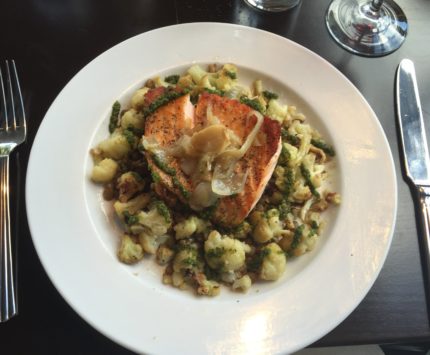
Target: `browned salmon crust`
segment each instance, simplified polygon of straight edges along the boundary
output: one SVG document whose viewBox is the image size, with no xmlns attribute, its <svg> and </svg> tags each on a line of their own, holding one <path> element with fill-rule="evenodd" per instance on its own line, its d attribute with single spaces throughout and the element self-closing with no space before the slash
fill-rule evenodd
<svg viewBox="0 0 430 355">
<path fill-rule="evenodd" d="M 261 140 L 260 145 L 253 144 L 242 159 L 240 160 L 236 172 L 248 170 L 248 175 L 243 192 L 237 195 L 221 198 L 211 219 L 216 223 L 226 226 L 236 226 L 242 222 L 253 208 L 260 198 L 272 174 L 279 156 L 281 145 L 281 128 L 279 123 L 267 117 L 265 117 L 259 132 L 258 138 Z M 243 104 L 238 101 L 211 94 L 203 93 L 200 98 L 196 108 L 195 117 L 196 126 L 204 124 L 206 120 L 207 109 L 210 104 L 213 113 L 220 121 L 224 125 L 230 129 L 244 142 L 252 130 L 258 119 L 250 113 L 253 111 L 249 106 Z"/>
<path fill-rule="evenodd" d="M 195 128 L 196 131 L 205 126 L 207 119 L 207 113 L 209 105 L 214 116 L 218 118 L 220 122 L 235 133 L 243 144 L 257 122 L 257 117 L 252 114 L 253 110 L 248 106 L 243 104 L 236 100 L 230 99 L 213 94 L 203 93 L 200 97 L 194 112 L 190 108 L 189 94 L 181 97 L 161 107 L 146 119 L 145 128 L 145 137 L 154 136 L 162 147 L 169 146 L 178 140 L 186 130 Z M 248 170 L 248 175 L 243 192 L 237 195 L 221 198 L 211 218 L 213 222 L 227 226 L 236 226 L 244 220 L 260 198 L 272 174 L 280 153 L 281 143 L 281 131 L 279 123 L 265 116 L 258 135 L 259 144 L 253 144 L 236 166 L 236 171 L 239 172 Z M 175 194 L 181 201 L 186 202 L 183 192 L 178 186 L 178 181 L 187 191 L 191 192 L 193 188 L 192 181 L 182 172 L 178 159 L 170 157 L 167 165 L 176 170 L 175 178 L 160 169 L 154 162 L 152 157 L 146 152 L 149 167 L 160 176 L 160 181 L 167 189 Z M 149 104 L 164 92 L 158 88 L 147 92 L 145 104 Z"/>
</svg>

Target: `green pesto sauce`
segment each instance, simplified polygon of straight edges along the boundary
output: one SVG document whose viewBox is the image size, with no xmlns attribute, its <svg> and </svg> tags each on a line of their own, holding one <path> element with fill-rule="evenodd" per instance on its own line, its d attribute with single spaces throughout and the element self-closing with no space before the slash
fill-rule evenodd
<svg viewBox="0 0 430 355">
<path fill-rule="evenodd" d="M 209 93 L 214 94 L 221 96 L 224 96 L 225 95 L 225 91 L 218 89 L 204 88 L 205 91 Z"/>
<path fill-rule="evenodd" d="M 274 99 L 275 99 L 275 100 L 279 98 L 279 95 L 275 93 L 271 92 L 267 90 L 264 90 L 263 92 L 263 96 L 267 99 L 269 100 Z"/>
<path fill-rule="evenodd" d="M 118 121 L 121 108 L 121 104 L 117 101 L 115 101 L 112 107 L 112 110 L 109 122 L 109 132 L 112 133 L 118 125 Z"/>
<path fill-rule="evenodd" d="M 159 174 L 152 170 L 150 166 L 148 167 L 152 178 L 153 182 L 158 183 L 161 179 L 159 175 Z"/>
<path fill-rule="evenodd" d="M 293 171 L 292 169 L 287 168 L 286 172 L 285 181 L 285 187 L 283 193 L 286 199 L 287 198 L 288 198 L 293 190 L 294 184 L 295 183 Z"/>
<path fill-rule="evenodd" d="M 278 207 L 279 213 L 279 217 L 281 220 L 285 220 L 286 219 L 289 212 L 291 211 L 291 207 L 289 203 L 284 199 L 279 205 Z"/>
<path fill-rule="evenodd" d="M 176 246 L 176 250 L 179 251 L 177 252 L 186 250 L 194 256 L 197 256 L 197 251 L 196 247 L 191 244 L 187 243 L 187 240 L 183 240 L 177 245 Z"/>
<path fill-rule="evenodd" d="M 311 139 L 311 144 L 318 148 L 322 150 L 328 155 L 333 157 L 335 154 L 334 148 L 325 142 L 321 140 Z"/>
<path fill-rule="evenodd" d="M 298 245 L 300 242 L 301 238 L 303 234 L 303 231 L 305 226 L 306 225 L 302 224 L 295 229 L 292 243 L 291 244 L 291 249 L 295 249 Z"/>
<path fill-rule="evenodd" d="M 266 257 L 270 254 L 271 250 L 268 248 L 264 248 L 254 255 L 248 263 L 247 267 L 249 271 L 254 272 L 258 271 L 260 269 L 263 262 Z"/>
<path fill-rule="evenodd" d="M 300 138 L 296 136 L 291 134 L 284 128 L 282 128 L 281 131 L 282 140 L 292 145 L 297 146 L 300 144 Z"/>
<path fill-rule="evenodd" d="M 222 256 L 226 252 L 225 248 L 221 247 L 215 247 L 217 248 L 210 249 L 206 252 L 206 256 L 210 258 L 218 258 Z"/>
<path fill-rule="evenodd" d="M 138 217 L 129 213 L 128 211 L 124 211 L 123 214 L 124 220 L 127 225 L 132 225 L 137 223 L 138 221 Z"/>
<path fill-rule="evenodd" d="M 206 252 L 206 256 L 210 258 L 218 258 L 227 253 L 231 253 L 232 254 L 236 252 L 236 249 L 230 248 L 231 249 L 227 249 L 223 247 L 217 247 L 215 248 L 210 249 Z"/>
<path fill-rule="evenodd" d="M 311 229 L 308 235 L 308 237 L 312 237 L 313 235 L 317 234 L 319 226 L 316 221 L 312 221 L 311 224 Z"/>
<path fill-rule="evenodd" d="M 168 166 L 159 155 L 153 153 L 151 156 L 156 166 L 163 171 L 169 175 L 173 176 L 176 175 L 176 170 Z"/>
<path fill-rule="evenodd" d="M 320 194 L 319 193 L 316 189 L 314 185 L 311 180 L 311 176 L 309 170 L 303 165 L 305 164 L 301 164 L 300 167 L 300 169 L 301 173 L 305 180 L 306 185 L 308 186 L 311 191 L 311 192 L 315 197 L 320 198 Z"/>
<path fill-rule="evenodd" d="M 228 71 L 226 70 L 224 71 L 225 75 L 234 80 L 235 79 L 237 79 L 237 73 L 232 71 Z"/>
<path fill-rule="evenodd" d="M 132 125 L 128 125 L 127 130 L 128 130 L 134 134 L 135 135 L 139 137 L 143 135 L 144 134 L 144 130 L 140 128 L 135 127 Z"/>
<path fill-rule="evenodd" d="M 173 176 L 172 179 L 174 186 L 176 186 L 180 191 L 182 195 L 185 199 L 188 199 L 189 197 L 189 192 L 181 183 L 176 176 Z"/>
<path fill-rule="evenodd" d="M 131 148 L 133 148 L 137 141 L 137 138 L 131 130 L 127 129 L 125 129 L 124 131 L 123 129 L 123 134 L 125 137 L 127 141 Z"/>
<path fill-rule="evenodd" d="M 264 113 L 265 110 L 261 103 L 256 99 L 251 99 L 245 96 L 241 96 L 243 97 L 240 97 L 240 102 L 247 105 L 257 111 L 261 113 Z"/>
<path fill-rule="evenodd" d="M 218 206 L 219 202 L 219 200 L 216 200 L 216 201 L 213 205 L 208 207 L 200 212 L 199 215 L 202 219 L 209 220 L 213 215 Z"/>
<path fill-rule="evenodd" d="M 154 205 L 155 205 L 159 214 L 163 216 L 166 222 L 170 224 L 172 221 L 171 215 L 170 211 L 164 202 L 160 200 L 156 200 L 155 202 L 154 200 Z"/>
<path fill-rule="evenodd" d="M 185 265 L 192 267 L 197 267 L 198 265 L 198 260 L 195 258 L 189 257 L 184 259 L 183 258 L 182 263 Z"/>
<path fill-rule="evenodd" d="M 180 76 L 175 74 L 176 75 L 172 75 L 165 77 L 164 81 L 170 84 L 173 84 L 174 85 L 178 83 Z"/>
<path fill-rule="evenodd" d="M 149 106 L 143 109 L 143 113 L 145 118 L 153 113 L 159 108 L 180 97 L 185 95 L 189 92 L 188 90 L 184 90 L 180 92 L 169 90 L 168 89 L 165 93 L 152 102 Z"/>
<path fill-rule="evenodd" d="M 291 157 L 291 155 L 287 148 L 283 145 L 282 145 L 280 158 L 279 161 L 282 164 L 287 164 Z"/>
</svg>

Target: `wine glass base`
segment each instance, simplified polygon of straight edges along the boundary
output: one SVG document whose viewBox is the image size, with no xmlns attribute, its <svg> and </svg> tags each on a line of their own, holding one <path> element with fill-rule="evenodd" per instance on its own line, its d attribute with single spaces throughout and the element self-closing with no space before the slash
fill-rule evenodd
<svg viewBox="0 0 430 355">
<path fill-rule="evenodd" d="M 385 0 L 378 13 L 372 9 L 370 0 L 333 0 L 329 6 L 326 15 L 326 23 L 328 31 L 338 44 L 347 50 L 356 54 L 371 57 L 382 56 L 391 53 L 399 48 L 404 41 L 407 33 L 408 26 L 406 16 L 398 5 L 393 0 Z"/>
</svg>

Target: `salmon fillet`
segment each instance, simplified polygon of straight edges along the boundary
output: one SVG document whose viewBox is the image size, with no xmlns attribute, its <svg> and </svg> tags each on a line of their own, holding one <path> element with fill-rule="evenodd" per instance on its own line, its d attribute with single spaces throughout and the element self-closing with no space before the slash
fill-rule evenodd
<svg viewBox="0 0 430 355">
<path fill-rule="evenodd" d="M 257 123 L 257 118 L 250 107 L 235 100 L 208 93 L 202 93 L 195 109 L 191 103 L 189 95 L 185 95 L 161 107 L 146 119 L 145 128 L 145 137 L 155 137 L 161 147 L 169 147 L 178 140 L 185 132 L 198 131 L 206 125 L 208 108 L 210 106 L 213 115 L 217 117 L 221 123 L 235 133 L 242 145 Z M 281 149 L 281 136 L 279 123 L 265 116 L 257 137 L 259 144 L 253 144 L 235 166 L 235 172 L 239 173 L 249 171 L 242 193 L 236 195 L 220 198 L 211 218 L 213 222 L 226 226 L 236 226 L 242 222 L 260 199 L 276 165 Z M 193 182 L 182 172 L 179 159 L 169 156 L 167 164 L 176 171 L 175 177 L 165 172 L 156 165 L 152 156 L 146 152 L 146 156 L 150 168 L 160 176 L 160 181 L 169 191 L 174 193 L 180 200 L 186 203 L 187 199 L 178 183 L 189 192 L 193 191 Z M 146 99 L 148 104 L 162 94 L 162 90 L 158 88 L 148 92 Z M 162 188 L 155 191 L 163 191 Z"/>
<path fill-rule="evenodd" d="M 168 147 L 178 140 L 186 130 L 191 130 L 194 126 L 194 107 L 190 100 L 190 96 L 188 94 L 178 98 L 159 108 L 146 119 L 144 133 L 146 137 L 151 137 L 155 138 L 161 147 Z M 192 185 L 190 179 L 182 172 L 179 160 L 170 156 L 165 163 L 176 172 L 174 176 L 161 169 L 155 162 L 153 157 L 150 153 L 145 152 L 149 168 L 160 177 L 160 182 L 169 190 L 179 197 L 181 201 L 187 203 L 186 192 L 192 191 Z M 145 97 L 145 106 L 148 106 L 158 98 L 164 94 L 164 88 L 157 88 L 148 92 Z M 162 188 L 157 190 L 164 191 Z"/>
<path fill-rule="evenodd" d="M 241 223 L 255 206 L 263 193 L 266 186 L 272 175 L 278 159 L 281 149 L 281 132 L 280 123 L 264 116 L 264 120 L 257 136 L 260 145 L 253 144 L 244 156 L 238 163 L 236 167 L 236 172 L 241 172 L 248 169 L 248 176 L 242 193 L 236 195 L 221 198 L 212 216 L 212 220 L 216 223 L 226 226 L 235 226 Z M 207 109 L 210 104 L 213 113 L 220 121 L 224 125 L 230 129 L 240 138 L 243 143 L 252 130 L 257 121 L 255 116 L 248 117 L 253 110 L 248 106 L 238 101 L 212 94 L 204 93 L 200 96 L 195 113 L 195 122 L 196 126 L 203 125 L 207 118 Z"/>
</svg>

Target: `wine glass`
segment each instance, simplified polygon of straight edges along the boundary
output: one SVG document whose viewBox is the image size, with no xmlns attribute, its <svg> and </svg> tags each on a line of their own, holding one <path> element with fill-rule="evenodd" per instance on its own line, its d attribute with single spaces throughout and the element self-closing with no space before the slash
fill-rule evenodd
<svg viewBox="0 0 430 355">
<path fill-rule="evenodd" d="M 401 8 L 392 0 L 333 0 L 329 6 L 326 15 L 326 24 L 329 32 L 339 45 L 348 50 L 356 54 L 372 57 L 377 56 L 382 56 L 390 53 L 399 48 L 405 39 L 407 33 L 408 25 L 406 17 Z"/>
</svg>

